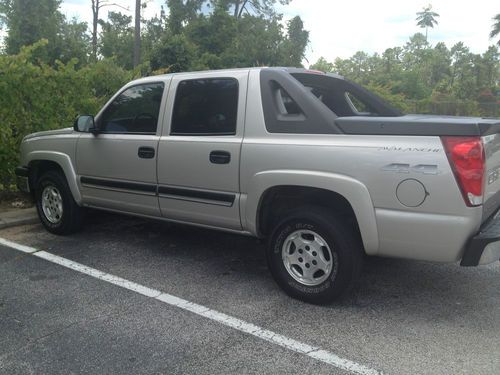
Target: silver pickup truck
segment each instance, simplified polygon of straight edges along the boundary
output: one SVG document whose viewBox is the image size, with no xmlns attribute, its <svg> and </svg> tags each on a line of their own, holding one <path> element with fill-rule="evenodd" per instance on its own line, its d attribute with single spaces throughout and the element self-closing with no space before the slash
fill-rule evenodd
<svg viewBox="0 0 500 375">
<path fill-rule="evenodd" d="M 442 262 L 460 262 L 464 267 L 497 262 L 500 257 L 500 219 L 496 213 L 500 205 L 500 119 L 414 115 L 403 115 L 367 90 L 337 75 L 292 68 L 253 68 L 244 69 L 172 74 L 141 79 L 129 83 L 116 93 L 96 116 L 79 116 L 73 128 L 30 134 L 21 143 L 21 165 L 16 171 L 19 189 L 34 194 L 40 219 L 49 232 L 66 235 L 80 228 L 84 209 L 89 207 L 200 226 L 268 239 L 267 259 L 270 270 L 277 283 L 291 296 L 313 303 L 328 303 L 349 289 L 360 275 L 364 256 L 383 256 Z"/>
</svg>

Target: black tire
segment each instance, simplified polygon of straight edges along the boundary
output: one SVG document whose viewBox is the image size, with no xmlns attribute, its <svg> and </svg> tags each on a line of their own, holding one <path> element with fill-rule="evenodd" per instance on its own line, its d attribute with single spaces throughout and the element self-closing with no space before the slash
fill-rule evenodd
<svg viewBox="0 0 500 375">
<path fill-rule="evenodd" d="M 82 226 L 84 210 L 75 202 L 65 177 L 61 172 L 53 170 L 43 173 L 36 183 L 35 191 L 36 205 L 38 214 L 41 221 L 44 226 L 49 232 L 60 235 L 70 234 L 79 230 Z M 62 199 L 62 214 L 57 222 L 52 222 L 45 213 L 42 206 L 42 194 L 46 188 L 54 187 L 59 192 Z"/>
<path fill-rule="evenodd" d="M 308 206 L 291 212 L 276 225 L 270 237 L 267 252 L 267 259 L 271 274 L 281 288 L 291 297 L 314 304 L 328 304 L 350 291 L 358 280 L 362 270 L 364 250 L 358 235 L 338 217 L 328 210 L 313 206 Z M 322 277 L 327 279 L 316 285 L 307 285 L 296 280 L 287 269 L 285 262 L 282 258 L 283 247 L 289 235 L 305 230 L 313 232 L 321 237 L 326 243 L 332 255 L 331 269 L 330 273 L 323 273 Z M 306 253 L 304 248 L 301 253 Z M 314 255 L 313 251 L 308 256 Z M 301 261 L 306 262 L 305 258 Z"/>
</svg>

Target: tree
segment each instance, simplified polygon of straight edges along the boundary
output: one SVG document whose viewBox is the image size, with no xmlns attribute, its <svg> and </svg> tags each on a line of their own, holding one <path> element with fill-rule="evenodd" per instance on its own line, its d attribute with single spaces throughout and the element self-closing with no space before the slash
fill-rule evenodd
<svg viewBox="0 0 500 375">
<path fill-rule="evenodd" d="M 417 33 L 412 36 L 406 44 L 404 48 L 404 52 L 403 63 L 406 69 L 410 70 L 422 66 L 423 62 L 428 58 L 430 45 L 427 41 L 426 37 L 421 33 Z"/>
<path fill-rule="evenodd" d="M 440 16 L 439 15 L 438 13 L 432 11 L 432 5 L 429 4 L 428 6 L 423 8 L 423 11 L 419 12 L 417 12 L 417 16 L 416 21 L 418 21 L 416 24 L 422 28 L 425 28 L 426 33 L 425 34 L 425 38 L 427 41 L 428 33 L 428 27 L 432 28 L 439 23 L 437 21 L 435 18 Z"/>
<path fill-rule="evenodd" d="M 126 69 L 131 69 L 133 66 L 133 57 L 131 53 L 134 43 L 134 29 L 132 25 L 132 17 L 118 12 L 109 11 L 108 14 L 108 21 L 100 21 L 101 29 L 99 51 L 106 58 L 114 57 L 117 64 Z"/>
<path fill-rule="evenodd" d="M 236 25 L 237 31 L 231 45 L 224 52 L 221 57 L 223 61 L 223 67 L 230 67 L 267 66 L 284 66 L 282 49 L 284 39 L 283 30 L 283 26 L 280 18 L 276 17 L 268 18 L 252 16 L 247 14 L 240 19 L 232 18 Z"/>
<path fill-rule="evenodd" d="M 153 48 L 158 44 L 163 36 L 166 32 L 166 22 L 167 18 L 163 7 L 162 5 L 161 10 L 159 15 L 155 15 L 152 19 L 145 20 L 143 30 L 141 30 L 141 55 L 143 61 L 149 61 Z"/>
<path fill-rule="evenodd" d="M 97 61 L 98 36 L 97 34 L 98 32 L 99 17 L 99 13 L 102 8 L 107 7 L 114 6 L 119 7 L 125 10 L 128 10 L 128 8 L 124 7 L 117 3 L 113 3 L 108 0 L 91 0 L 92 12 L 93 16 L 92 33 L 92 57 L 93 61 Z"/>
<path fill-rule="evenodd" d="M 54 52 L 57 38 L 65 18 L 59 11 L 61 0 L 41 0 L 37 1 L 27 0 L 0 0 L 0 13 L 2 13 L 3 23 L 7 26 L 8 32 L 5 40 L 7 54 L 15 54 L 19 52 L 22 46 L 31 45 L 42 39 L 47 39 L 49 43 L 48 47 L 44 51 L 48 60 L 52 60 L 57 57 Z"/>
<path fill-rule="evenodd" d="M 451 48 L 452 70 L 450 85 L 452 91 L 459 99 L 464 99 L 477 96 L 475 95 L 477 90 L 474 71 L 475 69 L 475 62 L 474 55 L 470 52 L 469 48 L 465 46 L 463 42 L 458 42 Z"/>
<path fill-rule="evenodd" d="M 287 37 L 283 43 L 282 48 L 284 65 L 289 66 L 300 67 L 305 56 L 305 51 L 309 41 L 309 31 L 305 30 L 304 27 L 303 22 L 298 15 L 287 22 Z"/>
<path fill-rule="evenodd" d="M 499 35 L 500 35 L 500 13 L 493 18 L 494 23 L 492 27 L 492 30 L 490 34 L 490 38 L 493 38 Z M 497 46 L 498 44 L 500 47 L 500 38 L 497 42 Z"/>
<path fill-rule="evenodd" d="M 317 62 L 311 65 L 310 65 L 309 69 L 316 70 L 328 73 L 331 73 L 335 71 L 335 69 L 334 64 L 331 63 L 327 61 L 324 57 L 320 57 L 317 61 Z"/>
<path fill-rule="evenodd" d="M 139 65 L 141 56 L 141 4 L 141 0 L 136 0 L 135 11 L 135 16 L 134 39 L 134 49 L 133 66 L 135 67 Z"/>
<path fill-rule="evenodd" d="M 275 7 L 277 3 L 283 5 L 289 4 L 290 0 L 212 0 L 212 4 L 216 7 L 220 6 L 231 12 L 235 18 L 239 19 L 243 16 L 244 12 L 254 15 L 260 16 L 271 17 L 277 14 L 275 12 Z"/>
<path fill-rule="evenodd" d="M 169 9 L 169 15 L 167 21 L 168 28 L 171 33 L 175 35 L 180 34 L 187 23 L 197 18 L 202 5 L 205 0 L 166 0 L 167 5 Z"/>
<path fill-rule="evenodd" d="M 428 81 L 430 86 L 433 87 L 438 86 L 440 82 L 447 83 L 449 80 L 451 72 L 450 70 L 451 60 L 451 53 L 447 47 L 444 43 L 440 42 L 434 47 L 429 56 L 428 65 L 429 70 Z"/>
<path fill-rule="evenodd" d="M 482 88 L 488 88 L 491 90 L 495 90 L 495 86 L 499 85 L 500 77 L 500 53 L 499 49 L 495 46 L 490 46 L 486 52 L 482 55 L 481 64 L 481 73 L 479 86 Z"/>
<path fill-rule="evenodd" d="M 86 65 L 88 61 L 91 52 L 90 49 L 90 38 L 87 32 L 87 23 L 83 22 L 79 22 L 75 17 L 71 21 L 63 23 L 60 32 L 60 36 L 56 43 L 57 59 L 64 63 L 68 63 L 74 58 L 78 59 L 78 67 Z"/>
<path fill-rule="evenodd" d="M 196 55 L 196 48 L 194 44 L 188 40 L 183 34 L 170 36 L 165 35 L 162 40 L 152 52 L 151 57 L 151 68 L 154 70 L 162 69 L 166 72 L 178 72 L 187 71 L 193 65 Z"/>
</svg>

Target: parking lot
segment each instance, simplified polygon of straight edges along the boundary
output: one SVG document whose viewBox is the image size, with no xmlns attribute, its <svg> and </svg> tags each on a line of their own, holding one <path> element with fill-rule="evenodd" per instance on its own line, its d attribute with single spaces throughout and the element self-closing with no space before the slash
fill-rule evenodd
<svg viewBox="0 0 500 375">
<path fill-rule="evenodd" d="M 96 373 L 233 374 L 237 373 L 316 374 L 382 373 L 391 374 L 500 374 L 500 262 L 489 266 L 465 269 L 458 266 L 375 258 L 367 259 L 359 290 L 331 306 L 314 306 L 291 299 L 282 292 L 271 278 L 265 262 L 264 245 L 255 239 L 190 227 L 93 212 L 88 218 L 83 232 L 67 237 L 50 235 L 38 224 L 0 230 L 1 238 L 61 257 L 56 262 L 0 244 L 0 373 L 11 374 L 38 373 Z M 113 275 L 170 297 L 162 299 L 139 293 L 123 282 L 111 282 L 107 275 Z M 196 304 L 176 305 L 176 297 Z M 76 268 L 85 266 L 83 274 Z"/>
</svg>

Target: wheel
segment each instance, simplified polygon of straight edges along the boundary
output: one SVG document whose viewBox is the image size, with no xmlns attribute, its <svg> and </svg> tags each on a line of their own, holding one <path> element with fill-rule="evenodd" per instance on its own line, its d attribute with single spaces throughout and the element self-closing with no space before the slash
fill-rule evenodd
<svg viewBox="0 0 500 375">
<path fill-rule="evenodd" d="M 267 261 L 272 275 L 280 287 L 289 295 L 300 300 L 316 304 L 327 304 L 349 291 L 355 284 L 361 273 L 364 253 L 361 242 L 352 229 L 330 211 L 317 207 L 310 206 L 294 211 L 289 214 L 276 225 L 269 240 L 267 251 Z"/>
<path fill-rule="evenodd" d="M 56 234 L 69 234 L 75 232 L 81 228 L 83 217 L 83 209 L 77 205 L 74 200 L 66 180 L 63 174 L 57 171 L 48 171 L 41 176 L 37 181 L 35 191 L 37 211 L 41 221 L 45 228 L 50 232 Z"/>
</svg>

